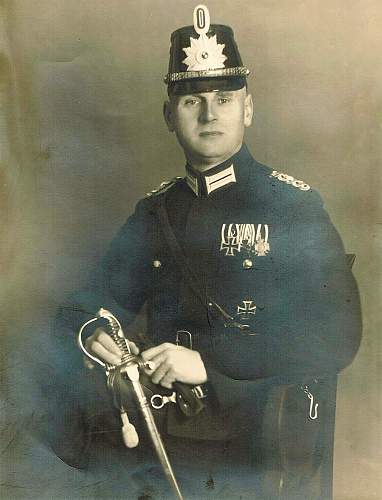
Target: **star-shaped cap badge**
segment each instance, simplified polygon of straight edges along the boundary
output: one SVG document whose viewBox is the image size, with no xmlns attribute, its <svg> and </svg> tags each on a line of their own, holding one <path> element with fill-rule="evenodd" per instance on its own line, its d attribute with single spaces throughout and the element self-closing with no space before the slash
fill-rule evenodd
<svg viewBox="0 0 382 500">
<path fill-rule="evenodd" d="M 183 49 L 187 56 L 182 62 L 187 65 L 187 71 L 198 71 L 218 69 L 225 67 L 224 63 L 227 58 L 223 53 L 223 49 L 225 48 L 225 44 L 218 44 L 216 35 L 209 37 L 207 35 L 210 25 L 210 17 L 208 8 L 201 4 L 195 7 L 193 15 L 194 24 L 194 28 L 200 37 L 196 38 L 190 37 L 190 46 Z"/>
</svg>

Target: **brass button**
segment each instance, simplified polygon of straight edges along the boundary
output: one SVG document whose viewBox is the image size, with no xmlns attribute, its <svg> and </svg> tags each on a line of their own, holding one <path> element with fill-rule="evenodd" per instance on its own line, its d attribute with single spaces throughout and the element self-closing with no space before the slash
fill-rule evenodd
<svg viewBox="0 0 382 500">
<path fill-rule="evenodd" d="M 160 260 L 154 260 L 153 262 L 153 266 L 156 268 L 160 268 L 162 264 Z"/>
<path fill-rule="evenodd" d="M 243 268 L 246 269 L 251 269 L 253 267 L 253 263 L 251 259 L 244 259 L 243 262 Z"/>
</svg>

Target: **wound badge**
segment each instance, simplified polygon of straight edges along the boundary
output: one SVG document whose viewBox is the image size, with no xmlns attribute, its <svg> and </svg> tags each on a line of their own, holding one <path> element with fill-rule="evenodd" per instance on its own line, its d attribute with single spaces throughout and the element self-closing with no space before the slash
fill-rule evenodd
<svg viewBox="0 0 382 500">
<path fill-rule="evenodd" d="M 194 28 L 199 36 L 197 39 L 190 37 L 190 47 L 184 48 L 183 50 L 187 56 L 182 62 L 187 65 L 187 71 L 198 71 L 218 69 L 226 67 L 224 63 L 227 58 L 223 53 L 223 49 L 225 48 L 225 44 L 218 44 L 216 35 L 210 37 L 206 36 L 210 26 L 210 15 L 207 7 L 201 4 L 195 7 L 193 15 Z"/>
</svg>

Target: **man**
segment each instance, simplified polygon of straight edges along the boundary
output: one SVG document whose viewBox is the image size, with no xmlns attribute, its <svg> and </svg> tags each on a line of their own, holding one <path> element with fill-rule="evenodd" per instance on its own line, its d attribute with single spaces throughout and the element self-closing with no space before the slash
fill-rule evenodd
<svg viewBox="0 0 382 500">
<path fill-rule="evenodd" d="M 341 241 L 323 208 L 319 195 L 304 182 L 255 162 L 243 142 L 245 129 L 251 125 L 253 113 L 252 97 L 247 88 L 248 69 L 243 66 L 231 29 L 221 25 L 210 25 L 207 7 L 199 6 L 194 10 L 194 25 L 177 30 L 172 34 L 169 72 L 166 78 L 169 98 L 163 108 L 168 130 L 175 133 L 186 158 L 186 176 L 163 184 L 138 203 L 135 211 L 118 234 L 104 260 L 98 281 L 76 298 L 76 306 L 68 309 L 94 313 L 102 306 L 114 311 L 126 328 L 145 304 L 149 305 L 147 334 L 152 347 L 140 346 L 143 359 L 152 363 L 146 371 L 154 383 L 171 390 L 177 382 L 201 387 L 207 408 L 194 418 L 183 419 L 173 414 L 173 406 L 168 404 L 167 442 L 174 454 L 193 456 L 199 448 L 204 456 L 203 467 L 228 449 L 221 461 L 222 470 L 233 473 L 240 464 L 261 476 L 251 493 L 256 497 L 310 498 L 302 482 L 317 469 L 311 462 L 318 431 L 312 422 L 321 417 L 313 387 L 321 379 L 337 373 L 351 362 L 358 348 L 360 337 L 360 312 L 357 288 L 347 264 Z M 272 458 L 273 444 L 264 436 L 271 392 L 282 384 L 300 388 L 295 399 L 306 412 L 307 427 L 295 432 L 303 441 L 302 448 L 296 450 L 292 439 Z M 113 365 L 120 364 L 121 352 L 104 328 L 99 328 L 86 339 L 86 348 L 97 357 Z M 289 418 L 275 410 L 269 436 L 277 435 L 276 426 Z M 80 313 L 64 317 L 76 330 L 88 317 Z M 309 452 L 305 447 L 307 434 L 315 436 Z M 187 332 L 185 342 L 178 332 Z M 308 469 L 300 465 L 304 461 L 309 461 Z M 138 353 L 137 345 L 131 343 L 134 352 Z"/>
</svg>

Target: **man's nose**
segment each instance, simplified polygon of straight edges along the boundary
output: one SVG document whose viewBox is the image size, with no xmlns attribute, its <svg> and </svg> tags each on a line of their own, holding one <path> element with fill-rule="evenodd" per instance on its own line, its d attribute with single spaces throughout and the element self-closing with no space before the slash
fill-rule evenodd
<svg viewBox="0 0 382 500">
<path fill-rule="evenodd" d="M 206 123 L 213 121 L 217 119 L 216 112 L 216 110 L 213 102 L 208 100 L 205 100 L 202 104 L 201 108 L 201 112 L 199 118 L 200 121 Z"/>
</svg>

